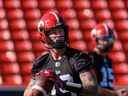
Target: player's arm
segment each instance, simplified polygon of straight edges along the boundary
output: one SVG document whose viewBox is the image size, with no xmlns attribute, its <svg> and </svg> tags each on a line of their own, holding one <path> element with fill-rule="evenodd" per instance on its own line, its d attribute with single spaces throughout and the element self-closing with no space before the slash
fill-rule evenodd
<svg viewBox="0 0 128 96">
<path fill-rule="evenodd" d="M 56 75 L 51 71 L 53 70 L 48 69 L 50 70 L 46 69 L 48 70 L 43 70 L 35 74 L 35 80 L 32 79 L 30 82 L 30 83 L 26 89 L 25 94 L 24 92 L 24 96 L 48 96 L 48 95 L 51 91 L 56 80 Z"/>
<path fill-rule="evenodd" d="M 80 79 L 82 84 L 82 88 L 83 87 L 81 92 L 79 93 L 81 93 L 80 96 L 99 96 L 97 95 L 98 93 L 98 86 L 95 74 L 94 75 L 93 68 L 94 64 L 93 63 L 93 58 L 91 57 L 87 54 L 82 53 L 76 56 L 77 60 L 76 58 L 76 63 L 73 65 L 75 65 L 75 69 L 79 74 Z"/>
<path fill-rule="evenodd" d="M 118 96 L 116 91 L 104 88 L 98 87 L 98 93 L 102 96 Z"/>
<path fill-rule="evenodd" d="M 32 88 L 35 84 L 36 81 L 33 79 L 31 79 L 29 83 L 24 92 L 24 96 L 30 96 L 31 92 L 32 92 Z"/>
<path fill-rule="evenodd" d="M 95 94 L 98 94 L 98 90 L 97 83 L 95 76 L 91 71 L 84 71 L 80 73 L 80 77 L 82 84 L 83 88 L 80 96 L 86 96 L 84 95 L 89 96 L 98 96 Z"/>
<path fill-rule="evenodd" d="M 31 79 L 31 80 L 24 92 L 24 96 L 43 96 L 47 96 L 46 91 L 40 86 L 37 85 L 36 82 L 37 84 L 36 80 Z M 46 95 L 45 95 L 45 94 L 46 94 Z"/>
<path fill-rule="evenodd" d="M 98 87 L 97 84 L 95 75 L 91 72 L 83 72 L 80 74 L 80 78 L 82 82 L 82 84 L 84 89 L 82 90 L 85 91 L 81 94 L 84 94 L 81 96 L 84 96 L 86 94 L 88 96 L 93 96 L 94 95 L 95 96 L 95 94 L 99 95 L 98 94 L 102 96 L 118 96 L 116 91 L 107 89 L 105 88 Z"/>
</svg>

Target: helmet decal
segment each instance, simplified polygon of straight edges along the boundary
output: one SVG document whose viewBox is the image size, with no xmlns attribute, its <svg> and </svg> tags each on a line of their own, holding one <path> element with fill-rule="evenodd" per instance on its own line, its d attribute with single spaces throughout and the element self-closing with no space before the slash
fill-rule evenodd
<svg viewBox="0 0 128 96">
<path fill-rule="evenodd" d="M 57 21 L 56 26 L 61 25 L 61 22 L 60 24 L 59 19 L 56 13 L 58 12 L 54 13 L 56 12 L 49 12 L 55 16 Z"/>
<path fill-rule="evenodd" d="M 39 22 L 37 28 L 38 26 L 38 31 L 40 32 L 44 31 L 42 32 L 47 31 L 58 26 L 65 25 L 64 21 L 63 20 L 59 14 L 57 13 L 59 12 L 54 11 L 50 11 L 48 12 L 47 12 L 42 16 L 40 21 Z"/>
<path fill-rule="evenodd" d="M 37 27 L 38 32 L 42 32 L 43 30 L 44 22 L 40 20 Z"/>
</svg>

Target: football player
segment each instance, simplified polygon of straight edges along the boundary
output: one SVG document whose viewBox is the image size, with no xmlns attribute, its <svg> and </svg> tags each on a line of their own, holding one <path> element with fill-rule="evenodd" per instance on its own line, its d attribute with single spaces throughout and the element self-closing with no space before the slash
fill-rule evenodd
<svg viewBox="0 0 128 96">
<path fill-rule="evenodd" d="M 55 11 L 51 11 L 44 13 L 44 14 L 41 18 L 38 25 L 38 32 L 39 30 L 41 36 L 41 40 L 44 45 L 48 50 L 49 51 L 45 52 L 40 56 L 33 62 L 32 73 L 32 77 L 30 82 L 24 93 L 24 96 L 31 96 L 28 94 L 30 94 L 34 92 L 31 90 L 37 90 L 34 93 L 38 93 L 37 91 L 40 91 L 42 93 L 41 96 L 67 96 L 97 96 L 97 82 L 95 76 L 95 75 L 92 71 L 92 66 L 93 66 L 92 62 L 92 58 L 85 52 L 85 53 L 76 49 L 71 48 L 69 47 L 68 36 L 68 28 L 61 16 Z M 59 79 L 51 79 L 46 76 L 39 76 L 43 79 L 44 78 L 45 80 L 41 80 L 43 84 L 35 83 L 40 80 L 38 79 L 37 81 L 36 76 L 36 74 L 40 73 L 40 72 L 45 70 L 49 70 L 50 69 L 56 75 L 55 77 Z M 53 87 L 51 91 L 49 91 L 47 90 L 49 86 L 50 89 L 52 85 Z M 49 84 L 45 82 L 52 82 L 50 81 L 54 81 L 53 83 L 48 85 Z M 43 87 L 40 85 L 44 85 Z"/>
<path fill-rule="evenodd" d="M 117 37 L 116 34 L 113 29 L 109 27 L 107 23 L 103 22 L 105 23 L 102 23 L 98 24 L 92 29 L 91 34 L 92 39 L 95 43 L 95 47 L 93 51 L 89 53 L 93 58 L 94 60 L 95 67 L 95 71 L 97 78 L 97 79 L 99 86 L 99 92 L 101 96 L 125 96 L 126 92 L 125 94 L 126 89 L 114 90 L 113 82 L 115 77 L 114 76 L 113 70 L 112 67 L 112 61 L 108 56 L 108 54 L 111 50 Z"/>
</svg>

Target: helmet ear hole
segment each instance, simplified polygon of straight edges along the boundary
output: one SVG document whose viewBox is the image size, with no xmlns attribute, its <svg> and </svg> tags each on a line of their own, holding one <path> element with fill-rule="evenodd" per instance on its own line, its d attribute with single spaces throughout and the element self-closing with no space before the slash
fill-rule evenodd
<svg viewBox="0 0 128 96">
<path fill-rule="evenodd" d="M 39 22 L 37 28 L 38 32 L 44 32 L 44 22 L 40 21 Z"/>
</svg>

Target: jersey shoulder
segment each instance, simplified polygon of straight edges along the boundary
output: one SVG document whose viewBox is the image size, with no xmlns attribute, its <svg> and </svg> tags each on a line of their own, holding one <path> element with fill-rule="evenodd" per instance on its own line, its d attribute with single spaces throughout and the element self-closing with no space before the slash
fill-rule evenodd
<svg viewBox="0 0 128 96">
<path fill-rule="evenodd" d="M 47 61 L 49 56 L 49 52 L 43 52 L 42 54 L 33 61 L 32 68 L 32 74 L 34 74 L 38 72 L 40 72 L 38 71 L 42 68 L 43 64 L 45 64 Z"/>
<path fill-rule="evenodd" d="M 88 55 L 95 57 L 99 56 L 98 57 L 100 56 L 94 51 L 91 51 L 87 53 L 90 54 Z"/>
<path fill-rule="evenodd" d="M 80 50 L 73 48 L 68 48 L 67 55 L 68 53 L 68 56 L 76 58 L 80 56 L 82 57 L 82 55 L 86 57 L 88 57 L 88 56 L 87 52 L 84 52 Z"/>
<path fill-rule="evenodd" d="M 44 53 L 40 53 L 42 54 L 36 58 L 33 62 L 34 65 L 35 63 L 35 65 L 41 62 L 46 58 L 48 57 L 49 53 L 50 52 L 42 52 Z"/>
<path fill-rule="evenodd" d="M 86 52 L 81 51 L 81 50 L 70 48 L 69 54 L 75 59 L 82 59 L 91 60 L 92 59 L 90 55 L 89 57 L 89 54 Z"/>
<path fill-rule="evenodd" d="M 69 54 L 72 58 L 74 62 L 75 60 L 75 63 L 73 64 L 76 70 L 80 72 L 80 71 L 84 70 L 88 70 L 92 68 L 93 64 L 93 58 L 90 56 L 89 56 L 87 52 L 85 52 L 75 49 L 71 48 L 69 52 L 71 54 Z"/>
<path fill-rule="evenodd" d="M 100 55 L 96 53 L 98 52 L 92 51 L 88 53 L 93 59 L 93 64 L 96 66 L 100 64 L 103 60 L 103 57 Z"/>
</svg>

